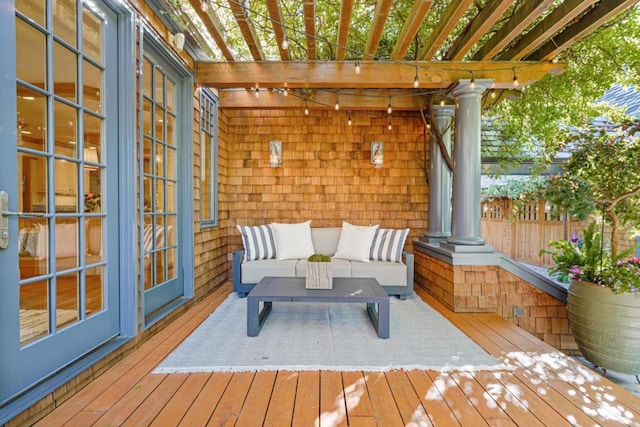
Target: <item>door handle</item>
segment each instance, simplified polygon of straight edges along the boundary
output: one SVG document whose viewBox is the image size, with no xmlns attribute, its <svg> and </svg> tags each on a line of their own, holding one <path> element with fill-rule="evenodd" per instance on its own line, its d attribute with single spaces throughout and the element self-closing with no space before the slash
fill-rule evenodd
<svg viewBox="0 0 640 427">
<path fill-rule="evenodd" d="M 6 249 L 9 244 L 9 236 L 8 217 L 12 216 L 29 217 L 44 217 L 47 215 L 43 213 L 34 213 L 14 212 L 8 210 L 8 205 L 9 199 L 7 191 L 0 191 L 0 249 Z"/>
</svg>

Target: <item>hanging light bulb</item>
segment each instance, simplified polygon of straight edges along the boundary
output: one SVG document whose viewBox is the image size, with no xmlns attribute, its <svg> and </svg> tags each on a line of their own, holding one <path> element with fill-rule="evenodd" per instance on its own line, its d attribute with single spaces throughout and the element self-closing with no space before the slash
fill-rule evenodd
<svg viewBox="0 0 640 427">
<path fill-rule="evenodd" d="M 285 89 L 284 87 L 283 94 L 286 98 L 288 95 L 288 89 L 286 88 Z"/>
<path fill-rule="evenodd" d="M 356 74 L 360 74 L 361 71 L 360 62 L 358 59 L 356 59 L 355 64 L 355 72 Z"/>
<path fill-rule="evenodd" d="M 413 86 L 414 88 L 418 88 L 419 86 L 419 81 L 418 68 L 416 65 L 415 78 L 414 76 Z"/>
<path fill-rule="evenodd" d="M 471 72 L 470 89 L 475 89 L 475 80 L 473 74 L 473 72 Z"/>
<path fill-rule="evenodd" d="M 209 8 L 209 0 L 201 0 L 201 9 L 203 12 L 207 12 Z"/>
<path fill-rule="evenodd" d="M 515 68 L 513 70 L 513 84 L 514 88 L 517 88 L 519 84 L 516 73 Z"/>
<path fill-rule="evenodd" d="M 336 96 L 336 100 L 335 105 L 334 107 L 336 111 L 340 109 L 339 100 L 337 94 Z"/>
<path fill-rule="evenodd" d="M 429 123 L 426 124 L 427 129 L 431 129 L 431 124 Z"/>
<path fill-rule="evenodd" d="M 392 130 L 392 126 L 391 115 L 389 115 L 388 118 L 388 130 Z"/>
<path fill-rule="evenodd" d="M 307 101 L 305 98 L 305 109 L 304 111 L 306 116 L 310 115 L 309 114 L 309 110 Z"/>
<path fill-rule="evenodd" d="M 260 97 L 259 87 L 258 89 L 256 86 L 255 91 L 255 97 L 258 98 Z"/>
<path fill-rule="evenodd" d="M 445 102 L 444 98 L 445 97 L 441 98 L 440 102 L 440 106 L 445 106 Z"/>
<path fill-rule="evenodd" d="M 287 50 L 289 46 L 288 38 L 286 34 L 286 32 L 282 41 L 281 46 L 283 50 Z"/>
<path fill-rule="evenodd" d="M 391 96 L 390 98 L 389 96 L 389 100 L 387 108 L 387 112 L 389 115 L 393 112 L 392 111 Z"/>
<path fill-rule="evenodd" d="M 348 120 L 347 123 L 348 121 L 348 126 L 352 126 L 352 122 L 351 113 L 349 110 L 347 113 Z"/>
<path fill-rule="evenodd" d="M 497 95 L 495 90 L 492 90 L 491 93 L 491 98 L 494 99 L 495 99 Z"/>
</svg>

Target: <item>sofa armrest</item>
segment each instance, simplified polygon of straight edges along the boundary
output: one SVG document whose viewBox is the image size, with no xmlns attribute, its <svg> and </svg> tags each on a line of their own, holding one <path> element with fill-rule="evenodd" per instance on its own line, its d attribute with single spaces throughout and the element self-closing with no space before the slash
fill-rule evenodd
<svg viewBox="0 0 640 427">
<path fill-rule="evenodd" d="M 243 261 L 245 252 L 244 250 L 239 250 L 233 253 L 232 277 L 233 287 L 233 291 L 239 292 L 241 283 L 241 265 Z"/>
<path fill-rule="evenodd" d="M 412 290 L 414 286 L 414 254 L 403 250 L 402 254 L 402 258 L 407 267 L 407 278 L 406 276 L 407 283 L 407 287 Z"/>
</svg>

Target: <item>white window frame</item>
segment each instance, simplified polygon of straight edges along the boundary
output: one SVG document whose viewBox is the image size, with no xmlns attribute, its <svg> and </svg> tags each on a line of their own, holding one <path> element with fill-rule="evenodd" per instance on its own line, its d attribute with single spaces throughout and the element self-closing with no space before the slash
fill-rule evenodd
<svg viewBox="0 0 640 427">
<path fill-rule="evenodd" d="M 209 89 L 200 88 L 200 115 L 199 126 L 200 130 L 199 134 L 200 144 L 200 183 L 199 187 L 200 195 L 200 224 L 201 228 L 206 228 L 217 227 L 219 218 L 218 207 L 219 194 L 218 189 L 218 172 L 219 168 L 218 155 L 218 100 Z M 208 155 L 212 159 L 210 175 L 213 181 L 210 187 L 211 194 L 210 195 L 211 204 L 210 208 L 211 214 L 210 218 L 205 217 L 203 213 L 203 196 L 204 192 L 203 181 L 205 170 L 204 158 Z M 210 136 L 211 144 L 210 148 L 204 147 L 205 138 L 204 137 L 205 133 Z"/>
</svg>

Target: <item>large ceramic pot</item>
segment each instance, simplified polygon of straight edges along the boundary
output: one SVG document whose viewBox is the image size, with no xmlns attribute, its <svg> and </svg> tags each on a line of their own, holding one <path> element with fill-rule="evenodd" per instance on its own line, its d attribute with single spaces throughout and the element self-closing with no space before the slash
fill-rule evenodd
<svg viewBox="0 0 640 427">
<path fill-rule="evenodd" d="M 640 374 L 640 295 L 624 294 L 613 294 L 609 288 L 592 283 L 572 281 L 568 294 L 567 309 L 570 326 L 580 351 L 585 358 L 599 367 L 619 372 L 637 375 Z"/>
</svg>

